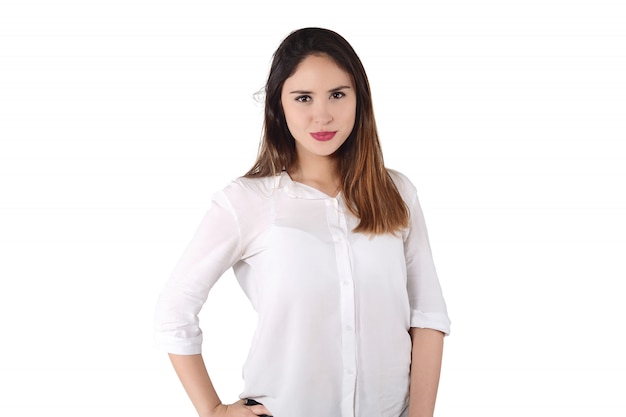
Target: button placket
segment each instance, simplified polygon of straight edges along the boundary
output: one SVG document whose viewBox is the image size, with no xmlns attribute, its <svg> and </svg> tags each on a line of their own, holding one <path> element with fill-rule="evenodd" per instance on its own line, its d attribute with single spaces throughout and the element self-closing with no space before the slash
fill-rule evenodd
<svg viewBox="0 0 626 417">
<path fill-rule="evenodd" d="M 342 386 L 342 417 L 354 417 L 354 403 L 357 373 L 356 352 L 356 337 L 355 296 L 352 269 L 351 254 L 349 244 L 347 222 L 344 213 L 340 210 L 339 201 L 335 198 L 327 200 L 327 212 L 330 229 L 335 249 L 340 296 L 341 310 L 342 348 L 343 377 Z"/>
</svg>

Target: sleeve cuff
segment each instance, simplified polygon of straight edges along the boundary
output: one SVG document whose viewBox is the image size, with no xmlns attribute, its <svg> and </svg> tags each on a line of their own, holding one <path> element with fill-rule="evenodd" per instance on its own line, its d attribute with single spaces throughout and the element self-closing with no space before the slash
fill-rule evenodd
<svg viewBox="0 0 626 417">
<path fill-rule="evenodd" d="M 412 310 L 411 312 L 410 327 L 434 329 L 443 332 L 447 337 L 450 333 L 450 329 L 451 323 L 447 313 L 437 312 L 430 312 L 428 313 L 417 310 Z"/>
<path fill-rule="evenodd" d="M 154 347 L 165 352 L 180 355 L 194 355 L 202 353 L 202 335 L 187 339 L 176 338 L 168 334 L 159 333 L 155 333 L 154 340 Z"/>
</svg>

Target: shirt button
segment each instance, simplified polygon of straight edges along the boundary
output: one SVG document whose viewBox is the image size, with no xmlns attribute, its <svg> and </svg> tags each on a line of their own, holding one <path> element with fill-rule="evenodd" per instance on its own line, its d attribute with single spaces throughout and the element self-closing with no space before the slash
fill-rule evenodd
<svg viewBox="0 0 626 417">
<path fill-rule="evenodd" d="M 346 370 L 346 373 L 349 375 L 353 375 L 354 373 L 355 372 L 351 369 L 347 369 L 349 370 Z"/>
<path fill-rule="evenodd" d="M 352 326 L 348 325 L 346 327 L 345 325 L 345 329 L 347 332 L 351 332 L 353 330 Z"/>
<path fill-rule="evenodd" d="M 348 286 L 349 284 L 349 282 L 347 281 L 342 281 L 342 285 L 344 286 Z"/>
</svg>

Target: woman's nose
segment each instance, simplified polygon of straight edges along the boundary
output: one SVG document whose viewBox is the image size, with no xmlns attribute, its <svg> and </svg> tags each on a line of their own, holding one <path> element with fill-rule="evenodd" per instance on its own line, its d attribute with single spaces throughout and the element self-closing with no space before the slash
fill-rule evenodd
<svg viewBox="0 0 626 417">
<path fill-rule="evenodd" d="M 315 123 L 326 124 L 330 122 L 333 118 L 329 108 L 328 107 L 328 103 L 322 102 L 318 102 L 314 107 L 313 119 Z"/>
</svg>

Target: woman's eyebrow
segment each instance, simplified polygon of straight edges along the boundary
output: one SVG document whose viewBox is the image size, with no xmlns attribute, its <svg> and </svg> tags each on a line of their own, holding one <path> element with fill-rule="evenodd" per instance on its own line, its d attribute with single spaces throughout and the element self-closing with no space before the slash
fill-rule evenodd
<svg viewBox="0 0 626 417">
<path fill-rule="evenodd" d="M 289 94 L 307 94 L 309 95 L 314 93 L 312 91 L 304 90 L 295 90 L 293 92 L 292 90 Z M 328 92 L 334 92 L 339 91 L 345 89 L 349 89 L 352 87 L 348 86 L 344 86 L 339 86 L 332 89 L 328 90 Z"/>
<path fill-rule="evenodd" d="M 333 89 L 329 90 L 329 92 L 334 92 L 345 89 L 349 89 L 352 87 L 345 85 L 341 86 L 340 86 Z"/>
</svg>

